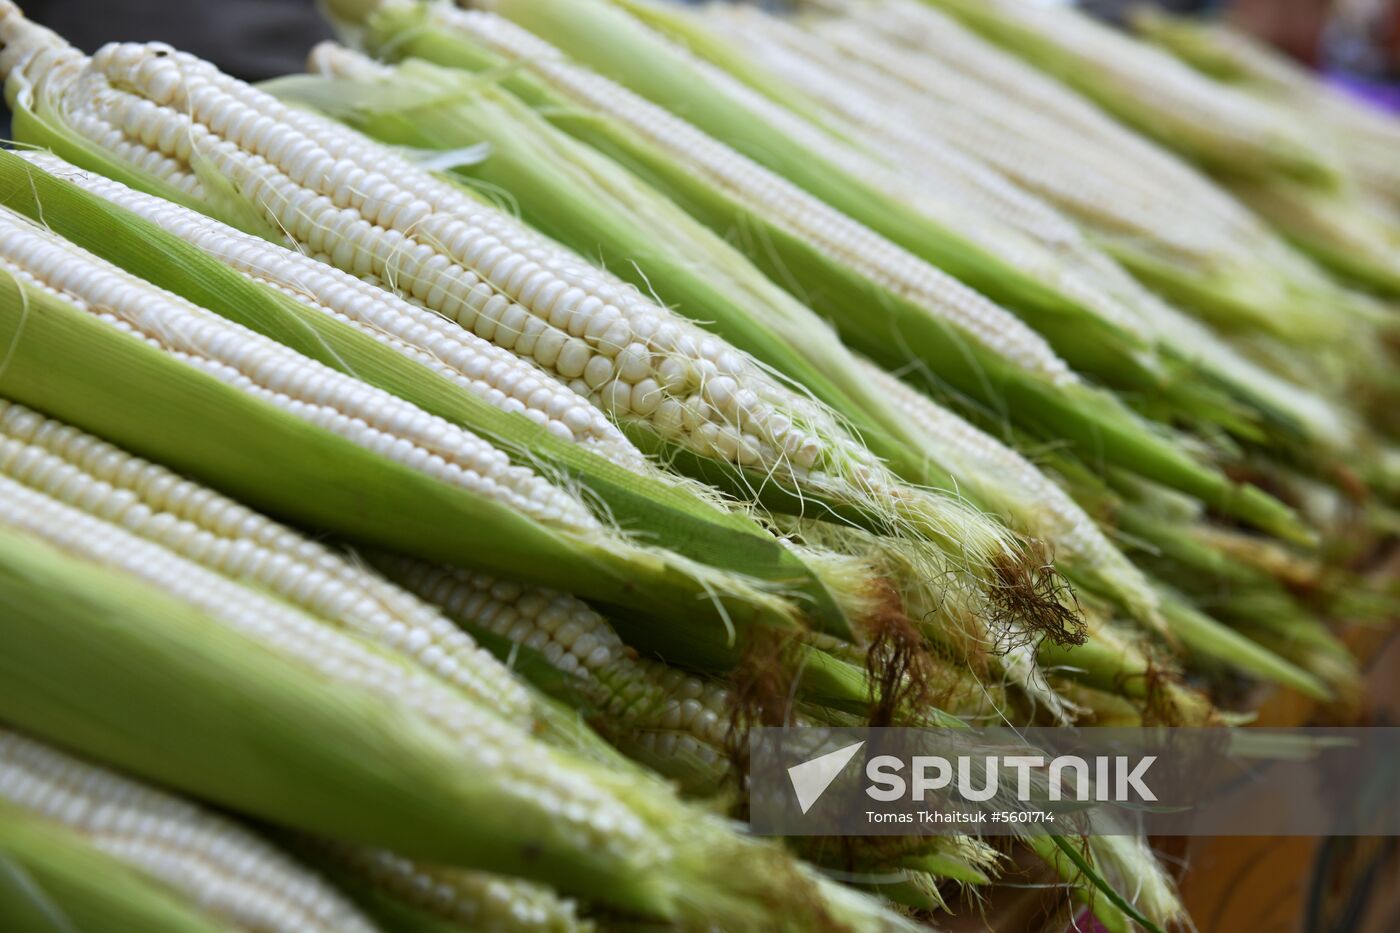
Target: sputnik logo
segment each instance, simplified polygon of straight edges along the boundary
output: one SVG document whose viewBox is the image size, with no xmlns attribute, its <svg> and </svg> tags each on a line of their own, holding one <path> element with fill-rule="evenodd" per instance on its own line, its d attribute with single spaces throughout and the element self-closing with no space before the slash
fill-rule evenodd
<svg viewBox="0 0 1400 933">
<path fill-rule="evenodd" d="M 806 814 L 866 742 L 861 741 L 817 757 L 787 769 L 802 813 Z"/>
</svg>

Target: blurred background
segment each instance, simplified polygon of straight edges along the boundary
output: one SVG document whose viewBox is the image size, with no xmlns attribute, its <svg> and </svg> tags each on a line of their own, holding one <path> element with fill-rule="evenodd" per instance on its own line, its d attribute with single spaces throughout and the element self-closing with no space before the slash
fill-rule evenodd
<svg viewBox="0 0 1400 933">
<path fill-rule="evenodd" d="M 110 40 L 165 41 L 213 61 L 224 70 L 250 81 L 301 70 L 306 50 L 331 33 L 317 13 L 315 0 L 20 0 L 28 16 L 57 30 L 88 51 Z M 1195 15 L 1223 17 L 1329 75 L 1333 80 L 1397 107 L 1400 102 L 1400 0 L 1153 0 L 1158 6 Z M 1105 18 L 1119 18 L 1126 9 L 1149 0 L 1082 0 L 1082 5 Z"/>
</svg>

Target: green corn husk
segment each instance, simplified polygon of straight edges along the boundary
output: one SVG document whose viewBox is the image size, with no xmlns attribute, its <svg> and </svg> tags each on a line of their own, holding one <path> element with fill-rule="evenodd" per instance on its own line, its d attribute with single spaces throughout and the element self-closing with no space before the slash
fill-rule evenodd
<svg viewBox="0 0 1400 933">
<path fill-rule="evenodd" d="M 230 927 L 194 909 L 118 860 L 98 850 L 77 834 L 31 815 L 7 803 L 0 803 L 0 915 L 7 933 L 127 933 L 138 930 L 148 933 L 228 933 Z"/>
<path fill-rule="evenodd" d="M 1177 486 L 1283 536 L 1306 542 L 1311 537 L 1286 508 L 1256 488 L 1235 485 L 1180 451 L 1179 447 L 1130 416 L 1112 396 L 1083 386 L 1054 387 L 998 357 L 982 352 L 917 306 L 826 258 L 810 245 L 736 202 L 623 127 L 592 113 L 584 114 L 530 71 L 508 68 L 498 55 L 459 33 L 430 22 L 431 8 L 397 4 L 381 8 L 369 22 L 366 39 L 374 50 L 394 56 L 412 56 L 469 70 L 504 70 L 504 86 L 549 116 L 557 126 L 610 155 L 713 229 L 752 231 L 750 258 L 779 283 L 802 283 L 796 290 L 818 313 L 833 318 L 848 345 L 897 370 L 914 358 L 926 363 L 934 382 L 978 397 L 996 413 L 1010 413 L 1038 432 L 1072 440 L 1079 455 L 1092 462 L 1114 461 Z M 591 37 L 603 57 L 636 63 L 649 88 L 657 87 L 665 63 L 640 67 L 649 37 L 616 10 L 586 2 L 564 10 L 554 3 L 531 6 L 530 16 L 608 13 L 609 29 L 578 33 L 575 43 Z M 641 48 L 619 55 L 616 42 L 634 38 Z M 666 86 L 704 88 L 703 80 L 671 80 Z M 870 311 L 883 312 L 885 321 L 872 327 Z"/>
<path fill-rule="evenodd" d="M 1305 129 L 1271 107 L 1231 91 L 1214 87 L 1168 56 L 1074 10 L 1049 8 L 1020 0 L 924 0 L 952 14 L 988 38 L 1089 97 L 1120 120 L 1203 163 L 1236 174 L 1289 177 L 1324 186 L 1336 183 L 1340 171 L 1333 153 L 1318 147 Z"/>
<path fill-rule="evenodd" d="M 665 838 L 669 856 L 658 861 L 651 845 L 602 848 L 559 831 L 550 809 L 509 777 L 508 757 L 488 768 L 427 720 L 358 687 L 318 676 L 157 590 L 9 531 L 0 531 L 0 643 L 0 718 L 167 787 L 301 831 L 397 851 L 413 859 L 520 875 L 626 910 L 661 918 L 802 929 L 805 918 L 828 910 L 856 929 L 890 928 L 896 922 L 864 901 L 818 893 L 804 874 L 771 847 L 737 838 L 725 823 L 685 807 L 652 781 L 596 771 L 560 753 L 546 752 L 522 732 L 514 748 L 531 749 L 530 760 L 606 789 L 641 818 L 647 838 Z"/>
<path fill-rule="evenodd" d="M 514 806 L 515 833 L 479 806 L 501 790 L 482 783 L 467 788 L 453 772 L 463 764 L 452 744 L 425 724 L 356 689 L 321 680 L 168 597 L 118 574 L 77 560 L 7 530 L 0 533 L 0 593 L 7 619 L 0 704 L 6 719 L 39 736 L 53 736 L 84 753 L 166 785 L 276 821 L 372 844 L 395 845 L 421 856 L 451 862 L 499 857 L 519 871 L 527 860 L 499 840 L 532 838 L 543 824 L 527 830 L 526 813 Z M 555 862 L 560 852 L 550 847 L 541 862 Z M 498 824 L 488 835 L 482 817 Z"/>
<path fill-rule="evenodd" d="M 492 440 L 527 466 L 545 463 L 599 497 L 624 532 L 635 532 L 716 569 L 717 594 L 724 592 L 729 571 L 800 597 L 817 625 L 849 637 L 850 625 L 830 593 L 800 559 L 747 517 L 718 509 L 680 489 L 627 471 L 552 435 L 526 418 L 501 411 L 347 325 L 309 310 L 289 297 L 251 281 L 156 226 L 8 154 L 0 153 L 0 203 L 43 221 L 52 230 L 124 268 L 334 368 L 343 370 Z M 288 450 L 305 456 L 322 445 L 309 441 L 281 449 L 268 441 L 265 454 L 244 458 L 281 482 L 241 476 L 229 453 L 214 456 L 214 438 L 225 440 L 238 426 L 207 420 L 183 438 L 177 433 L 154 434 L 127 405 L 120 417 L 97 417 L 104 405 L 82 405 L 24 382 L 19 372 L 6 372 L 0 381 L 17 401 L 39 391 L 33 405 L 202 479 L 268 511 L 341 533 L 355 540 L 454 563 L 466 563 L 626 607 L 649 604 L 640 582 L 653 575 L 680 587 L 651 605 L 705 616 L 715 607 L 695 588 L 685 597 L 684 569 L 665 567 L 665 557 L 628 568 L 628 559 L 558 540 L 513 550 L 504 538 L 478 536 L 495 507 L 468 521 L 449 519 L 461 506 L 428 506 L 423 496 L 432 480 L 393 481 L 394 491 L 369 496 L 304 475 L 311 488 L 341 497 L 340 505 L 316 503 L 317 495 L 287 491 Z M 142 406 L 192 405 L 192 399 L 160 401 L 158 369 L 186 369 L 143 347 L 150 360 L 149 384 L 127 376 L 120 391 L 144 394 Z M 738 623 L 765 618 L 786 625 L 779 604 L 745 606 L 742 600 L 722 599 L 720 611 Z M 252 400 L 238 400 L 236 409 L 255 410 L 297 435 L 320 433 Z M 362 464 L 363 476 L 386 475 L 368 452 L 357 451 L 339 462 Z M 20 315 L 10 325 L 24 328 L 12 369 L 18 369 L 34 325 Z M 95 341 L 114 347 L 135 342 L 121 334 L 102 335 L 84 325 Z M 204 397 L 205 404 L 232 404 L 238 392 L 223 388 Z M 66 390 L 107 377 L 90 369 Z M 181 372 L 185 381 L 214 382 L 198 373 Z M 211 439 L 204 447 L 187 441 L 203 433 Z M 512 515 L 501 528 L 529 523 Z M 13 314 L 22 314 L 23 302 L 10 304 Z"/>
</svg>

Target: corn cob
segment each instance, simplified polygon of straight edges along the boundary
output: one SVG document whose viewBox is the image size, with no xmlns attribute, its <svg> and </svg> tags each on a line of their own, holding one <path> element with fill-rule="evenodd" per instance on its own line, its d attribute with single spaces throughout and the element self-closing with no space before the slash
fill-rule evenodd
<svg viewBox="0 0 1400 933">
<path fill-rule="evenodd" d="M 298 653 L 301 660 L 325 675 L 336 673 L 385 697 L 396 696 L 471 748 L 494 728 L 498 741 L 505 734 L 489 713 L 459 699 L 447 686 L 420 668 L 366 649 L 364 643 L 341 636 L 317 619 L 209 571 L 152 542 L 146 541 L 117 526 L 62 504 L 4 477 L 0 482 L 6 498 L 0 516 L 8 527 L 39 537 L 73 554 L 120 570 L 153 586 L 167 580 L 166 589 L 224 624 L 285 651 Z"/>
<path fill-rule="evenodd" d="M 518 466 L 481 439 L 383 392 L 347 378 L 257 334 L 192 305 L 97 259 L 8 211 L 0 216 L 0 258 L 11 277 L 79 305 L 115 328 L 161 348 L 191 366 L 355 443 L 451 485 L 491 498 L 536 519 L 568 531 L 585 532 L 602 527 L 581 502 Z"/>
<path fill-rule="evenodd" d="M 374 274 L 491 339 L 550 368 L 642 434 L 687 448 L 706 461 L 748 468 L 740 483 L 781 494 L 794 509 L 813 496 L 897 533 L 917 532 L 939 540 L 973 571 L 1017 559 L 1013 537 L 954 502 L 900 485 L 819 405 L 779 384 L 741 354 L 475 200 L 334 123 L 289 108 L 191 58 L 165 48 L 111 45 L 92 60 L 39 54 L 12 67 L 13 86 L 37 80 L 36 98 L 62 98 L 74 131 L 117 151 L 129 146 L 169 144 L 151 163 L 167 181 L 192 178 L 198 165 L 234 184 L 244 198 L 313 252 L 321 249 L 332 226 L 337 230 L 334 262 L 359 274 Z M 11 18 L 17 45 L 44 46 L 52 37 Z M 183 147 L 192 147 L 188 169 L 169 169 Z M 218 136 L 218 130 L 243 133 L 246 150 Z M 135 92 L 139 87 L 164 102 L 159 105 Z M 178 199 L 183 181 L 166 187 Z M 283 159 L 275 166 L 257 153 Z"/>
<path fill-rule="evenodd" d="M 656 769 L 700 786 L 713 785 L 715 772 L 723 772 L 732 701 L 727 688 L 631 653 L 605 618 L 569 595 L 497 580 L 477 573 L 394 558 L 382 564 L 390 576 L 410 591 L 436 605 L 464 627 L 486 631 L 543 654 L 550 664 L 566 673 L 583 677 L 589 687 L 585 698 L 600 710 L 595 726 L 625 751 L 643 752 Z"/>
<path fill-rule="evenodd" d="M 309 842 L 304 845 L 314 863 L 324 866 L 336 880 L 389 928 L 417 928 L 423 917 L 442 923 L 444 929 L 481 931 L 485 933 L 582 933 L 594 927 L 578 917 L 576 905 L 543 886 L 501 876 L 419 864 L 392 853 L 320 842 Z"/>
<path fill-rule="evenodd" d="M 174 892 L 203 913 L 210 914 L 233 927 L 273 931 L 338 931 L 368 933 L 376 928 L 333 889 L 267 843 L 227 819 L 185 801 L 87 763 L 10 730 L 0 728 L 0 800 L 79 835 L 90 844 Z"/>
<path fill-rule="evenodd" d="M 23 153 L 28 161 L 152 222 L 256 280 L 276 288 L 312 307 L 371 333 L 401 353 L 441 372 L 455 383 L 504 410 L 527 415 L 563 439 L 582 444 L 634 472 L 643 470 L 644 458 L 596 408 L 517 357 L 417 305 L 305 255 L 278 246 L 173 203 L 137 191 L 93 173 L 84 172 L 47 153 Z"/>
<path fill-rule="evenodd" d="M 0 801 L 0 916 L 4 916 L 8 928 L 19 931 L 80 930 L 142 930 L 151 933 L 224 933 L 228 928 L 183 903 L 180 899 L 117 860 L 98 851 L 81 838 L 6 803 Z"/>
<path fill-rule="evenodd" d="M 500 724 L 491 713 L 475 708 L 400 663 L 264 597 L 224 581 L 169 552 L 4 479 L 6 490 L 4 524 L 11 536 L 16 531 L 33 535 L 82 560 L 92 560 L 162 583 L 173 599 L 209 614 L 197 616 L 205 629 L 211 622 L 251 639 L 287 658 L 294 659 L 302 671 L 335 683 L 352 684 L 392 706 L 405 704 L 441 727 L 457 747 L 477 750 L 483 767 L 499 759 L 491 751 L 521 743 L 519 734 Z M 630 835 L 641 828 L 635 818 L 625 817 L 616 823 L 616 814 L 602 819 L 600 825 L 615 825 Z M 93 574 L 93 580 L 109 578 Z"/>
<path fill-rule="evenodd" d="M 1082 440 L 1098 456 L 1110 456 L 1167 482 L 1191 488 L 1220 507 L 1245 514 L 1285 535 L 1307 538 L 1255 490 L 1230 486 L 1128 415 L 1113 398 L 1082 385 L 1070 374 L 1054 385 L 983 348 L 970 335 L 952 336 L 951 325 L 913 299 L 844 264 L 820 244 L 832 230 L 849 228 L 853 222 L 803 191 L 616 84 L 566 62 L 561 53 L 512 24 L 486 14 L 393 3 L 380 8 L 369 24 L 373 44 L 395 55 L 417 55 L 471 69 L 488 69 L 513 60 L 527 67 L 508 71 L 507 86 L 533 104 L 566 113 L 581 105 L 600 119 L 585 121 L 561 120 L 558 125 L 613 154 L 620 148 L 648 179 L 664 179 L 664 190 L 710 226 L 721 230 L 760 228 L 749 257 L 773 277 L 813 301 L 817 311 L 837 319 L 844 339 L 889 367 L 902 367 L 912 354 L 925 357 L 938 380 L 970 394 L 999 411 L 1007 409 L 1035 428 Z M 581 27 L 577 38 L 602 66 L 619 65 L 649 93 L 657 83 L 639 76 L 686 66 L 686 78 L 671 73 L 665 87 L 699 108 L 712 107 L 712 95 L 697 93 L 706 81 L 629 20 L 609 14 L 606 28 Z M 558 26 L 577 11 L 585 20 L 611 11 L 592 2 L 564 8 L 552 3 L 524 8 L 509 4 L 511 15 Z M 813 156 L 804 149 L 785 160 L 785 169 L 816 174 L 812 183 L 838 192 L 845 189 L 825 167 L 815 172 Z M 603 56 L 601 36 L 613 39 L 624 34 L 639 56 Z M 793 219 L 778 218 L 776 204 L 794 198 L 803 208 Z M 904 255 L 918 270 L 930 268 L 883 239 L 883 256 Z M 872 311 L 894 315 L 877 328 L 868 319 Z M 771 132 L 766 122 L 753 120 L 753 133 Z M 782 138 L 776 135 L 759 148 L 767 151 Z M 746 181 L 746 194 L 725 186 Z M 956 285 L 955 295 L 973 294 Z M 572 31 L 559 34 L 574 43 Z"/>
</svg>

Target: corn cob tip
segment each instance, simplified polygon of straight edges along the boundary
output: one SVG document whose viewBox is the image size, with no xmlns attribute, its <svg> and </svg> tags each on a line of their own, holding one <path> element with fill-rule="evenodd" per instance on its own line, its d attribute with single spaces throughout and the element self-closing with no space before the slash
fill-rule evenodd
<svg viewBox="0 0 1400 933">
<path fill-rule="evenodd" d="M 333 40 L 323 40 L 315 45 L 308 54 L 306 68 L 308 73 L 328 77 L 349 77 L 354 78 L 391 73 L 390 67 L 382 64 Z"/>
<path fill-rule="evenodd" d="M 30 83 L 24 74 L 26 67 L 35 56 L 46 50 L 68 48 L 69 44 L 54 32 L 27 19 L 21 9 L 9 0 L 0 0 L 0 79 L 5 79 L 7 101 L 14 110 L 13 96 Z"/>
</svg>

